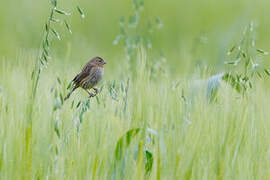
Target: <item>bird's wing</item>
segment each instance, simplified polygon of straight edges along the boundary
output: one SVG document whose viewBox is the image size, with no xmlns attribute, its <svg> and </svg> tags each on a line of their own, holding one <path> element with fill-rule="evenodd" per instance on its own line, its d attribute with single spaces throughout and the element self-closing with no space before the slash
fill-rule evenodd
<svg viewBox="0 0 270 180">
<path fill-rule="evenodd" d="M 90 72 L 91 68 L 92 68 L 93 64 L 92 65 L 90 60 L 89 62 L 86 63 L 82 70 L 84 72 Z"/>
<path fill-rule="evenodd" d="M 87 76 L 83 79 L 79 82 L 81 82 L 83 87 L 85 86 L 85 83 L 89 85 L 87 85 L 88 88 L 92 88 L 94 86 L 98 83 L 99 79 L 98 75 L 99 67 L 95 66 L 93 66 L 90 71 L 88 76 Z"/>
<path fill-rule="evenodd" d="M 91 70 L 93 66 L 86 64 L 80 73 L 76 75 L 76 77 L 72 80 L 75 84 L 79 84 L 82 80 L 91 74 Z"/>
<path fill-rule="evenodd" d="M 91 68 L 90 73 L 90 81 L 94 82 L 93 83 L 97 81 L 97 77 L 98 73 L 97 73 L 99 69 L 99 67 L 95 66 Z"/>
</svg>

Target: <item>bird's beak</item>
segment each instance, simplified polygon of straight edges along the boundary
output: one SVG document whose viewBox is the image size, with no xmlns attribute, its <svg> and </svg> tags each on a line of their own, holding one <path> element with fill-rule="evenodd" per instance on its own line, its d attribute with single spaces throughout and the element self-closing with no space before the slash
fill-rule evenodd
<svg viewBox="0 0 270 180">
<path fill-rule="evenodd" d="M 107 64 L 106 60 L 105 62 L 104 60 L 104 65 Z"/>
</svg>

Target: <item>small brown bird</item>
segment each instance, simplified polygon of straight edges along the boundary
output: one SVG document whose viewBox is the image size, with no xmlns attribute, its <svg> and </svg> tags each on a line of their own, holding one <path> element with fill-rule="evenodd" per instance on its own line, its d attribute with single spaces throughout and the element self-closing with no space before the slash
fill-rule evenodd
<svg viewBox="0 0 270 180">
<path fill-rule="evenodd" d="M 99 90 L 98 89 L 94 87 L 102 78 L 104 73 L 104 65 L 107 63 L 100 57 L 94 57 L 94 58 L 87 62 L 87 64 L 83 67 L 82 71 L 78 74 L 76 76 L 72 81 L 74 85 L 70 92 L 68 94 L 65 98 L 65 100 L 69 98 L 73 91 L 77 89 L 79 87 L 83 88 L 89 95 L 91 97 L 93 97 L 97 95 Z M 95 91 L 95 94 L 89 92 L 88 90 L 91 89 L 92 87 Z"/>
</svg>

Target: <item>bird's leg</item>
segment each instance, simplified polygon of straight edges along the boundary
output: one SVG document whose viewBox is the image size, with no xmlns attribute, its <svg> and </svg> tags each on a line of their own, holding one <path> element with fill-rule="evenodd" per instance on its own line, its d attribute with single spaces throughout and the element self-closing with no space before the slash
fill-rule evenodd
<svg viewBox="0 0 270 180">
<path fill-rule="evenodd" d="M 90 93 L 87 89 L 83 89 L 89 94 L 89 97 L 93 97 L 97 94 Z"/>
<path fill-rule="evenodd" d="M 99 89 L 97 88 L 92 88 L 94 89 L 96 94 L 100 93 L 99 92 Z"/>
</svg>

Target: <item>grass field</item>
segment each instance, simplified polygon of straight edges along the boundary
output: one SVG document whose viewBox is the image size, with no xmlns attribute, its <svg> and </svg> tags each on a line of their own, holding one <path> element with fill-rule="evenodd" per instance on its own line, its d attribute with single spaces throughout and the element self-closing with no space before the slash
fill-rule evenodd
<svg viewBox="0 0 270 180">
<path fill-rule="evenodd" d="M 269 75 L 263 74 L 261 78 L 253 76 L 235 64 L 234 68 L 224 64 L 228 59 L 226 52 L 241 40 L 243 30 L 253 17 L 256 26 L 256 38 L 250 35 L 246 38 L 248 43 L 255 39 L 258 47 L 266 50 L 270 47 L 268 30 L 266 6 L 270 5 L 268 1 L 261 0 L 256 3 L 248 1 L 213 1 L 189 2 L 169 0 L 166 4 L 161 0 L 157 0 L 155 6 L 150 1 L 145 1 L 145 8 L 141 15 L 141 23 L 156 16 L 162 18 L 163 28 L 154 30 L 151 35 L 152 49 L 142 43 L 135 46 L 130 54 L 126 52 L 130 44 L 124 42 L 114 47 L 113 42 L 119 30 L 119 17 L 131 15 L 132 2 L 122 0 L 114 3 L 106 0 L 87 2 L 59 1 L 60 7 L 70 10 L 79 3 L 86 15 L 85 21 L 74 13 L 70 18 L 73 34 L 62 33 L 63 40 L 50 39 L 50 49 L 52 57 L 46 67 L 39 64 L 40 43 L 43 39 L 44 24 L 49 13 L 50 4 L 44 2 L 40 4 L 30 1 L 20 2 L 14 1 L 0 2 L 0 24 L 11 29 L 0 29 L 2 41 L 0 47 L 0 179 L 220 179 L 270 179 L 270 135 L 269 108 L 270 86 Z M 89 99 L 83 90 L 76 90 L 68 100 L 63 103 L 63 98 L 68 92 L 67 88 L 70 81 L 80 70 L 86 61 L 96 55 L 104 57 L 106 61 L 104 78 L 98 87 L 101 91 L 97 97 Z M 239 93 L 237 88 L 219 78 L 213 101 L 208 98 L 211 76 L 227 72 L 238 72 L 252 79 L 252 87 Z M 244 44 L 241 48 L 243 62 L 246 59 L 258 58 L 260 67 L 269 67 L 269 57 L 254 55 L 254 48 Z M 37 66 L 43 67 L 35 92 L 32 71 L 37 70 Z M 134 30 L 147 40 L 147 30 L 140 26 Z M 65 28 L 63 24 L 57 27 L 60 33 Z M 16 2 L 24 8 L 14 7 Z M 132 39 L 134 34 L 130 33 L 127 39 Z M 174 17 L 179 17 L 180 24 Z M 31 12 L 37 16 L 30 17 Z M 131 60 L 127 60 L 127 54 Z"/>
</svg>

